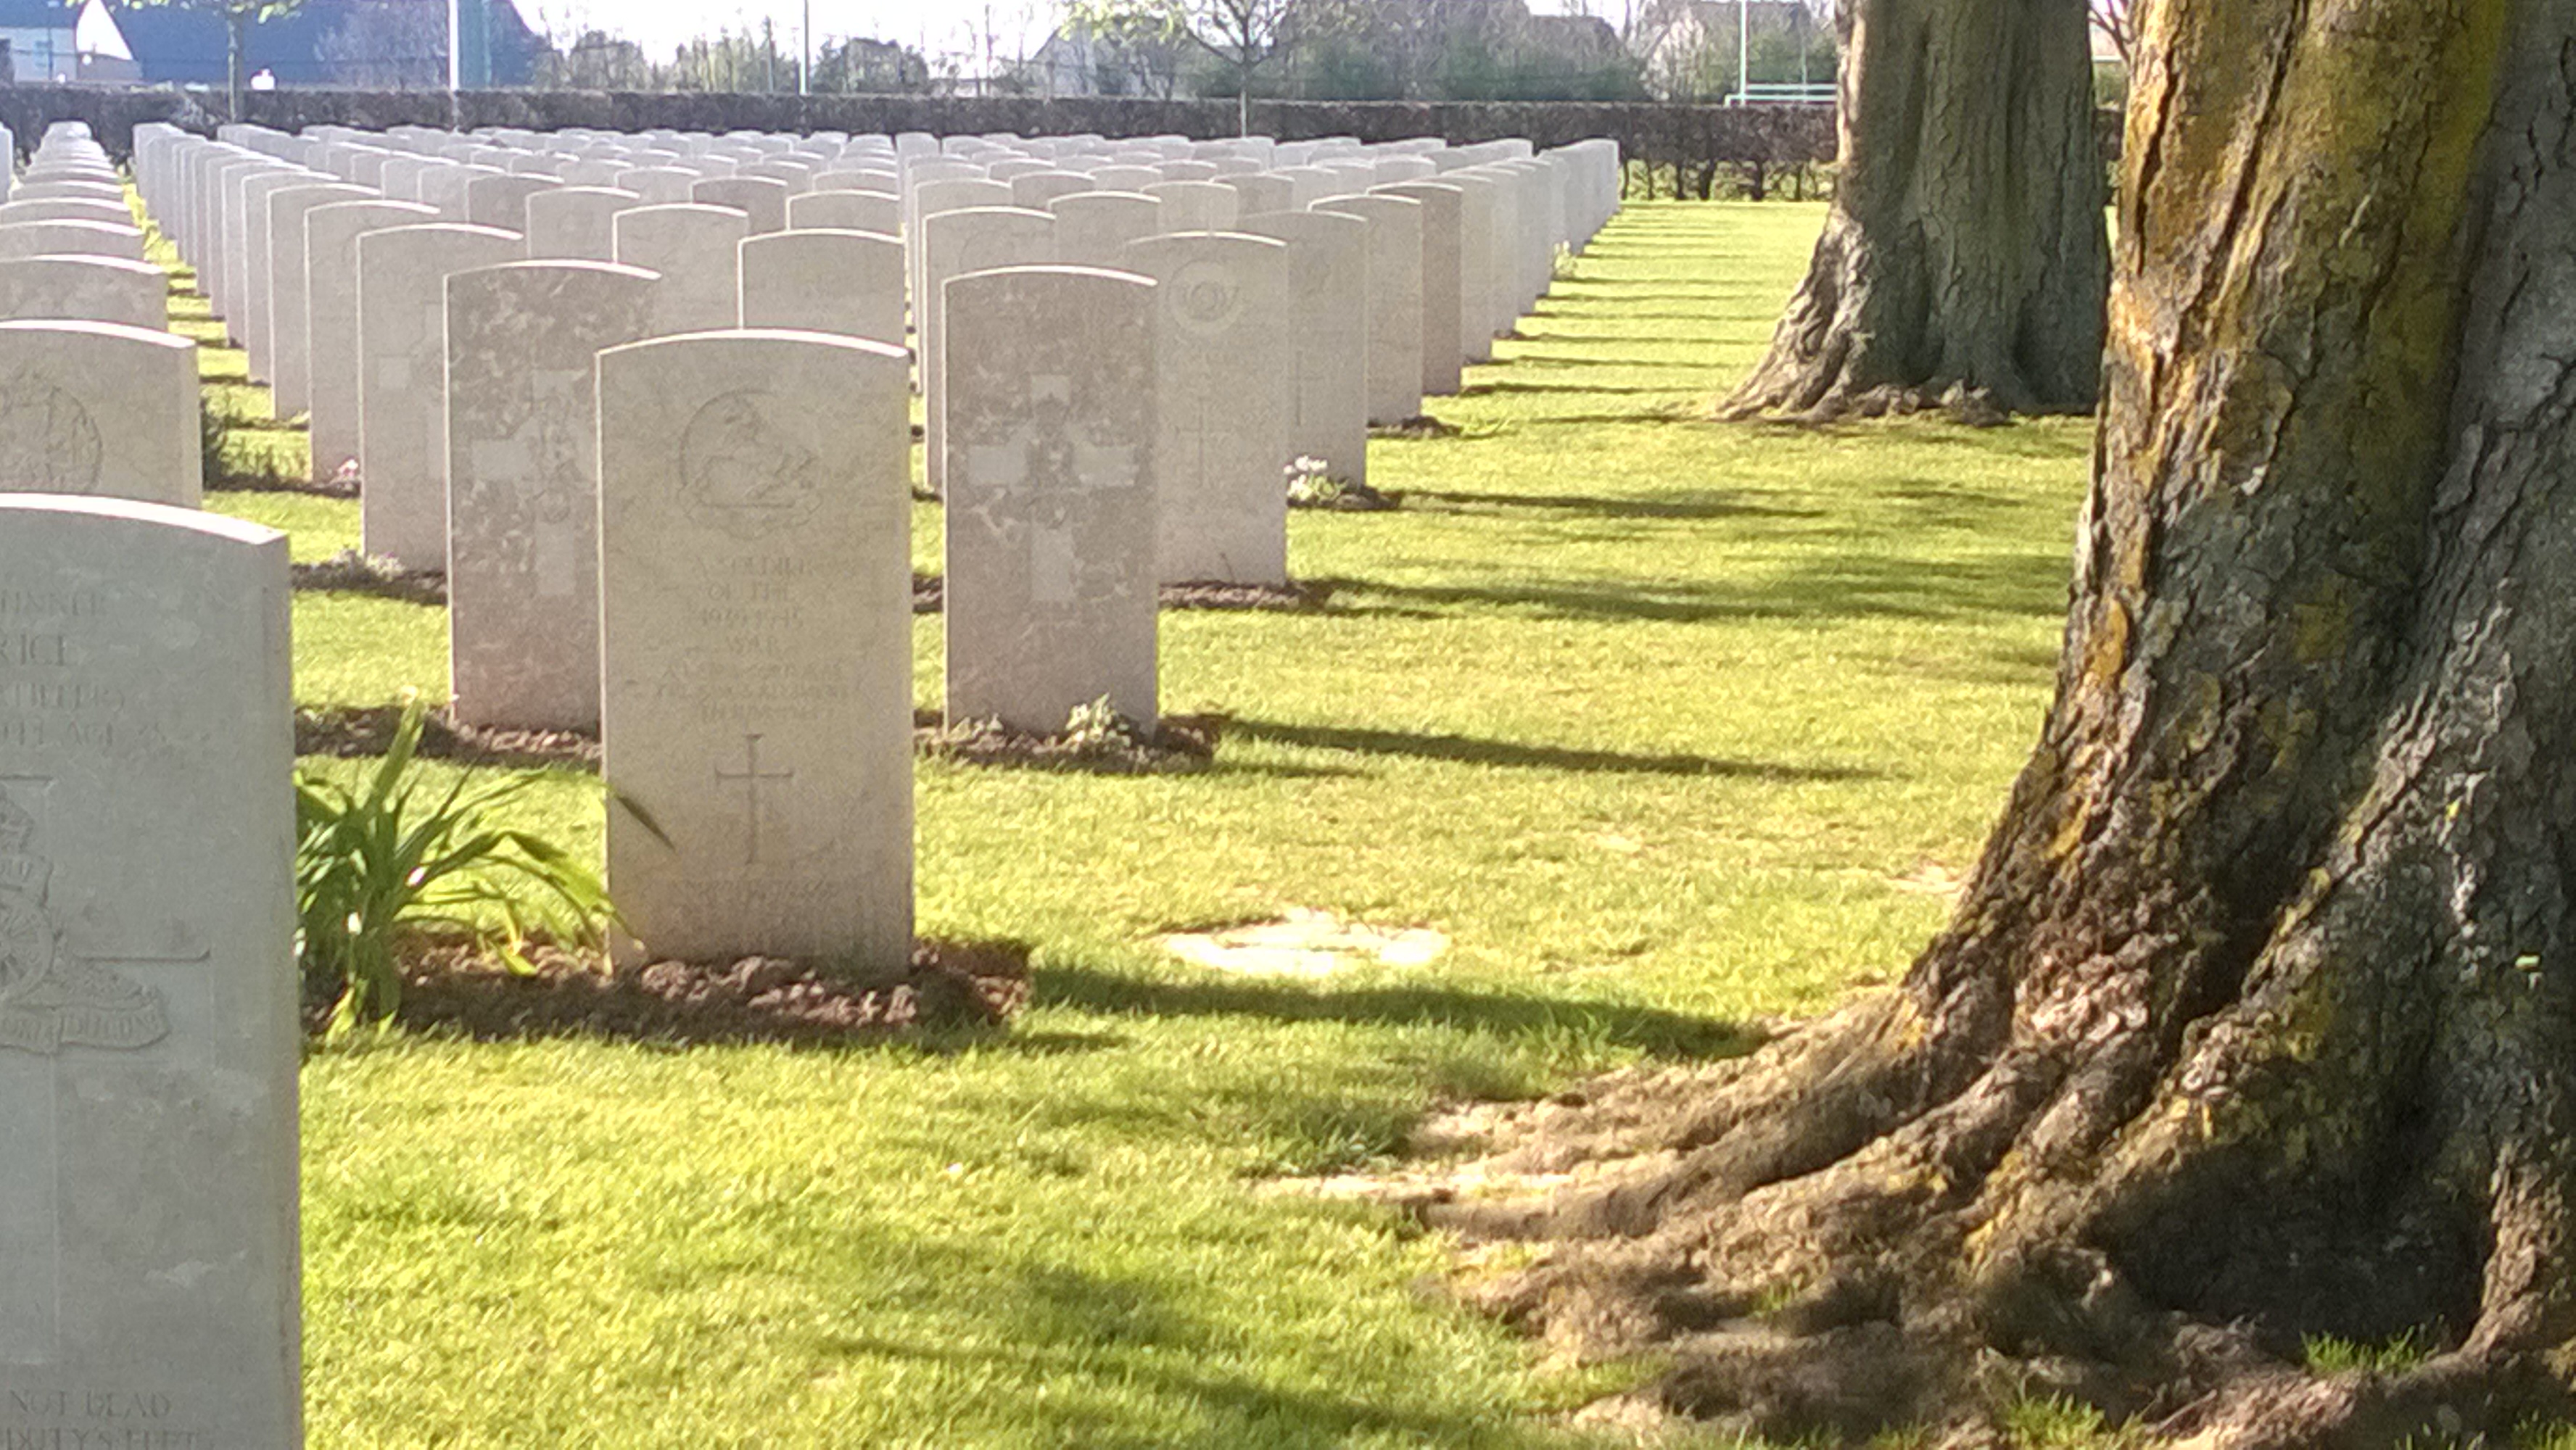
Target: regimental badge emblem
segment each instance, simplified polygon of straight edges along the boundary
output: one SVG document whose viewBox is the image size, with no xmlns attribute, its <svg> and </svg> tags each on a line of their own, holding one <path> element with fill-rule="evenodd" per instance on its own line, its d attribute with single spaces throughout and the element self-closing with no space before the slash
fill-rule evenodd
<svg viewBox="0 0 2576 1450">
<path fill-rule="evenodd" d="M 23 784 L 0 783 L 0 1047 L 51 1056 L 70 1046 L 129 1051 L 149 1046 L 168 1035 L 167 1019 L 161 993 L 73 955 L 47 903 L 53 864 L 40 853 L 39 824 Z"/>
</svg>

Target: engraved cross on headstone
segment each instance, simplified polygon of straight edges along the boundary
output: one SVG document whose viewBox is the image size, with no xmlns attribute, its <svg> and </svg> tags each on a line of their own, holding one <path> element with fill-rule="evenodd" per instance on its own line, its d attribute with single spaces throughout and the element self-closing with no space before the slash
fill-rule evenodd
<svg viewBox="0 0 2576 1450">
<path fill-rule="evenodd" d="M 740 771 L 729 771 L 719 765 L 714 772 L 718 783 L 743 785 L 744 790 L 747 831 L 746 864 L 760 865 L 763 818 L 762 787 L 769 782 L 792 782 L 796 777 L 794 771 L 762 771 L 760 757 L 760 746 L 763 735 L 748 732 L 744 737 L 745 766 Z"/>
</svg>

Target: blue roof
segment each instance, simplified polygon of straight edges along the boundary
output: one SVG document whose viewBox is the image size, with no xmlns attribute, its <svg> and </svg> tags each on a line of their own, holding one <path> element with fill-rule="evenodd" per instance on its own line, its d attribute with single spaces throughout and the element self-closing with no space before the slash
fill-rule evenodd
<svg viewBox="0 0 2576 1450">
<path fill-rule="evenodd" d="M 73 27 L 80 9 L 79 0 L 0 0 L 0 29 L 60 29 Z"/>
</svg>

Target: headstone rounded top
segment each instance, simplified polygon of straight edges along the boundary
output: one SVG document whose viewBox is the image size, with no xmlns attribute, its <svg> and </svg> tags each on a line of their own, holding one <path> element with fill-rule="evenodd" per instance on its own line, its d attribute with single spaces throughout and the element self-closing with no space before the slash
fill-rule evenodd
<svg viewBox="0 0 2576 1450">
<path fill-rule="evenodd" d="M 164 331 L 140 328 L 117 323 L 85 320 L 36 319 L 0 321 L 0 334 L 33 332 L 49 334 L 75 333 L 110 338 L 177 351 L 193 351 L 197 345 L 194 340 Z"/>
<path fill-rule="evenodd" d="M 185 530 L 231 543 L 260 546 L 285 539 L 285 535 L 273 529 L 218 513 L 133 500 L 68 494 L 0 492 L 0 511 L 40 512 L 96 517 Z"/>
</svg>

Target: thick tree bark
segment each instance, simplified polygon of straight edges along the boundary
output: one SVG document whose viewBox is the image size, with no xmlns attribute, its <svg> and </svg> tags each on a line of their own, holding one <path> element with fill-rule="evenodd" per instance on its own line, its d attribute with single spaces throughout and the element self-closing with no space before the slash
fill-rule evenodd
<svg viewBox="0 0 2576 1450">
<path fill-rule="evenodd" d="M 2108 273 L 2104 173 L 2095 141 L 2087 0 L 1850 0 L 1844 5 L 1838 193 L 1805 281 L 1786 309 L 1767 357 L 1724 406 L 1734 416 L 1775 410 L 1821 418 L 1941 404 L 1977 412 L 2088 412 L 2096 405 Z"/>
<path fill-rule="evenodd" d="M 1902 985 L 1714 1075 L 1621 1082 L 1583 1109 L 1522 1114 L 1484 1168 L 1578 1173 L 1579 1190 L 1434 1202 L 1429 1213 L 1470 1233 L 1556 1242 L 1548 1260 L 1491 1287 L 1491 1300 L 1584 1355 L 1668 1348 L 1681 1366 L 1652 1393 L 1661 1405 L 1778 1433 L 1928 1420 L 1975 1430 L 2014 1392 L 2058 1392 L 2220 1444 L 2370 1444 L 2447 1440 L 2576 1404 L 2576 434 L 2576 7 L 2565 0 L 2162 0 L 2148 12 L 2129 128 L 2101 439 L 2054 708 L 1955 919 Z M 2312 1376 L 2300 1362 L 2308 1335 L 2380 1341 L 2408 1332 L 2436 1352 L 2404 1372 Z"/>
</svg>

